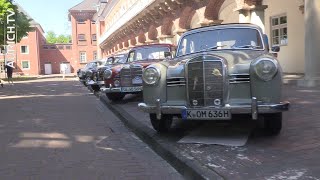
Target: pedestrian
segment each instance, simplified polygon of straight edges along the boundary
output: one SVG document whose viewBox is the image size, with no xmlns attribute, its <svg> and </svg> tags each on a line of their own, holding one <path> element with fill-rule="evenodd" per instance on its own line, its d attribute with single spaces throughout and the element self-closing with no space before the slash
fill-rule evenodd
<svg viewBox="0 0 320 180">
<path fill-rule="evenodd" d="M 13 85 L 13 81 L 12 77 L 13 71 L 13 67 L 10 65 L 6 64 L 5 67 L 6 70 L 8 83 L 9 83 L 9 85 L 11 80 L 11 85 Z"/>
<path fill-rule="evenodd" d="M 3 81 L 4 80 L 0 79 L 0 83 L 1 87 L 5 86 L 3 85 Z"/>
<path fill-rule="evenodd" d="M 61 69 L 62 67 L 63 79 L 64 80 L 65 80 L 65 76 L 67 71 L 68 66 L 67 68 L 67 64 L 63 63 Z"/>
</svg>

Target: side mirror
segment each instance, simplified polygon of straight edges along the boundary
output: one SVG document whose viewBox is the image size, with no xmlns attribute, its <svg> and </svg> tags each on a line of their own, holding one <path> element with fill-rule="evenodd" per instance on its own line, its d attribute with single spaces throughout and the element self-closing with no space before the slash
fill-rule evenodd
<svg viewBox="0 0 320 180">
<path fill-rule="evenodd" d="M 280 50 L 280 46 L 273 46 L 271 50 L 274 52 L 279 52 Z"/>
</svg>

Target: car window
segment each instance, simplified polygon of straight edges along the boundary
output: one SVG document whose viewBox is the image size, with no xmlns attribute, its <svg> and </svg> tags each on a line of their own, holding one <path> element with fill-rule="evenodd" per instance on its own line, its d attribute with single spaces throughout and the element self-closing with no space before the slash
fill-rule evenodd
<svg viewBox="0 0 320 180">
<path fill-rule="evenodd" d="M 134 59 L 133 57 L 133 61 L 140 60 L 157 59 L 165 59 L 165 52 L 170 52 L 170 48 L 166 47 L 161 47 L 163 46 L 158 47 L 154 46 L 149 46 L 151 47 L 140 48 L 135 50 L 136 55 Z"/>
</svg>

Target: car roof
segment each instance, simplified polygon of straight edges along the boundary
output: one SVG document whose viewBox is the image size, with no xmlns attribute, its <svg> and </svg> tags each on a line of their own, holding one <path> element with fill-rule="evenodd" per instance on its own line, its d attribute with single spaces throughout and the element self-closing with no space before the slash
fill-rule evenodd
<svg viewBox="0 0 320 180">
<path fill-rule="evenodd" d="M 262 29 L 257 25 L 249 23 L 229 23 L 227 24 L 221 24 L 209 26 L 201 27 L 190 30 L 184 33 L 183 36 L 188 35 L 186 34 L 191 34 L 198 31 L 200 32 L 201 31 L 212 30 L 216 29 L 233 28 L 253 28 L 258 29 L 261 33 L 262 31 Z"/>
<path fill-rule="evenodd" d="M 154 47 L 152 46 L 160 47 L 158 46 L 163 47 L 174 47 L 174 45 L 173 44 L 165 43 L 154 43 L 156 44 L 141 45 L 136 46 L 131 49 L 132 50 L 141 48 Z"/>
</svg>

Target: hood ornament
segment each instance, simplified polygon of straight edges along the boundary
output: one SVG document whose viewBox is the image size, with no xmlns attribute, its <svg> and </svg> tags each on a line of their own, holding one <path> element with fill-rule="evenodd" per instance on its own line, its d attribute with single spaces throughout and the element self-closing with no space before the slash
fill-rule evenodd
<svg viewBox="0 0 320 180">
<path fill-rule="evenodd" d="M 221 72 L 216 68 L 214 68 L 212 72 L 212 75 L 217 76 L 222 76 Z"/>
</svg>

